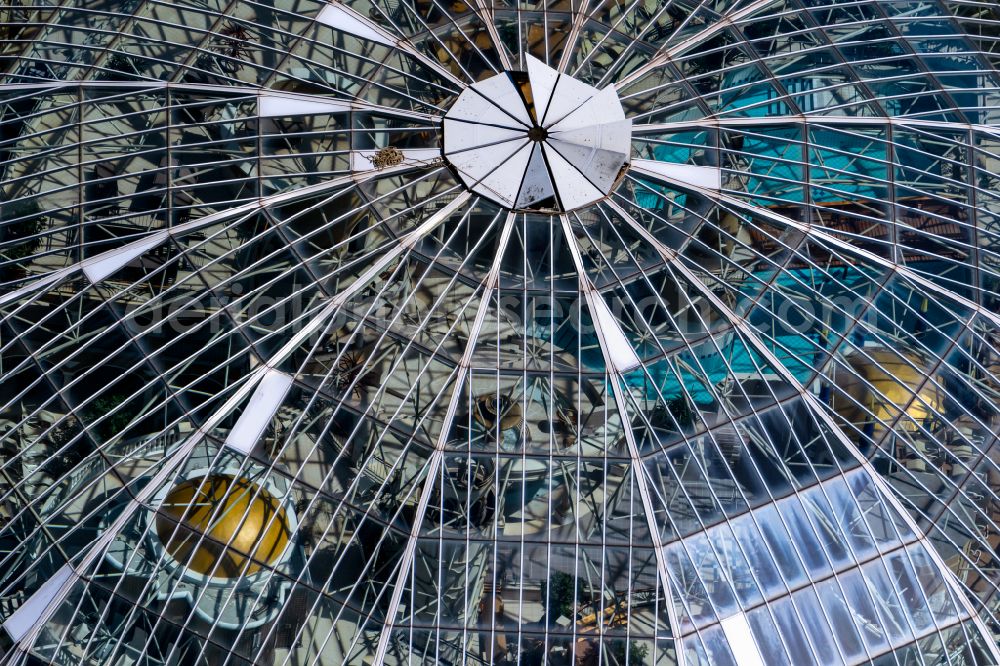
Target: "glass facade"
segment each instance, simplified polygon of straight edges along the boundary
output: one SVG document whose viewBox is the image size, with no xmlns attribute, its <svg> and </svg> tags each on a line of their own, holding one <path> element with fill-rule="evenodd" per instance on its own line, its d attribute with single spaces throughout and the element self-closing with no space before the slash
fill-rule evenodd
<svg viewBox="0 0 1000 666">
<path fill-rule="evenodd" d="M 1000 650 L 1000 8 L 988 0 L 89 0 L 5 0 L 0 18 L 0 663 L 189 666 L 421 664 L 616 666 L 996 666 Z"/>
</svg>

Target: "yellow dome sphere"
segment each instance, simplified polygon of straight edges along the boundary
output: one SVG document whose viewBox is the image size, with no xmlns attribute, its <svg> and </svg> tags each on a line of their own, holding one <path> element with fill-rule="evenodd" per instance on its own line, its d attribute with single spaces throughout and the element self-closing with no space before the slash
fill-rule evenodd
<svg viewBox="0 0 1000 666">
<path fill-rule="evenodd" d="M 277 499 L 251 481 L 227 475 L 213 474 L 184 481 L 170 490 L 160 507 L 156 522 L 157 535 L 169 553 L 187 568 L 200 574 L 217 578 L 230 578 L 259 571 L 263 565 L 275 564 L 288 545 L 291 536 L 285 511 Z"/>
</svg>

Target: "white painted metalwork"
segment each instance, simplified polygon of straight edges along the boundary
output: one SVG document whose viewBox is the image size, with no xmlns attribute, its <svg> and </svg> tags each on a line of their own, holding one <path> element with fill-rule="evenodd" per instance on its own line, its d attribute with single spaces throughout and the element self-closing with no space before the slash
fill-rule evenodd
<svg viewBox="0 0 1000 666">
<path fill-rule="evenodd" d="M 998 17 L 989 4 L 773 0 L 555 5 L 429 2 L 170 3 L 130 0 L 109 11 L 88 3 L 0 8 L 0 634 L 0 662 L 77 664 L 599 664 L 611 666 L 845 665 L 993 666 L 999 662 L 996 601 L 1000 596 L 1000 439 L 1000 117 L 996 65 Z"/>
<path fill-rule="evenodd" d="M 540 208 L 566 211 L 590 204 L 608 194 L 616 183 L 630 154 L 630 120 L 626 120 L 613 85 L 600 91 L 560 74 L 529 54 L 527 76 L 520 79 L 521 90 L 510 73 L 501 74 L 475 84 L 461 95 L 446 115 L 443 122 L 445 159 L 453 166 L 466 186 L 510 209 Z"/>
</svg>

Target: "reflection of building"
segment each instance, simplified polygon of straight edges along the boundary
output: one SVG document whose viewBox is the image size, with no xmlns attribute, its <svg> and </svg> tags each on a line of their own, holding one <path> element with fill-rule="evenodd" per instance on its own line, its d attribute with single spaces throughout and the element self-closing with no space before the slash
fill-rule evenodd
<svg viewBox="0 0 1000 666">
<path fill-rule="evenodd" d="M 0 658 L 12 664 L 224 665 L 417 664 L 616 666 L 994 665 L 1000 662 L 1000 271 L 997 250 L 1000 158 L 996 10 L 990 3 L 765 0 L 515 4 L 406 0 L 207 3 L 91 0 L 85 3 L 13 4 L 0 10 Z"/>
</svg>

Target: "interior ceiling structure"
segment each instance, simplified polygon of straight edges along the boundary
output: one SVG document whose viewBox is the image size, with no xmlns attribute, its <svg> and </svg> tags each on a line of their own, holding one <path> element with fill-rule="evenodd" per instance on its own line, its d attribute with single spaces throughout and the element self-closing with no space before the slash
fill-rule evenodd
<svg viewBox="0 0 1000 666">
<path fill-rule="evenodd" d="M 863 665 L 980 666 L 1000 664 L 1000 194 L 1000 13 L 995 2 L 968 0 L 562 0 L 554 2 L 399 0 L 78 0 L 46 4 L 7 0 L 0 13 L 0 662 L 14 664 L 234 665 L 267 664 Z"/>
<path fill-rule="evenodd" d="M 473 84 L 464 91 L 446 113 L 443 123 L 443 155 L 469 189 L 511 210 L 547 209 L 553 212 L 582 208 L 607 196 L 618 180 L 631 149 L 630 132 L 631 122 L 625 118 L 615 87 L 610 85 L 600 91 L 554 70 L 529 54 L 525 56 L 527 73 L 502 73 Z"/>
</svg>

